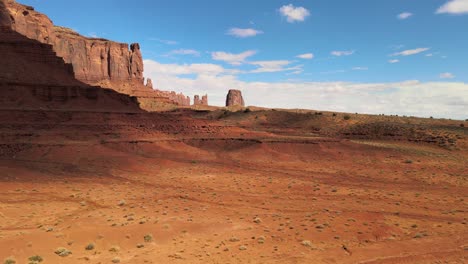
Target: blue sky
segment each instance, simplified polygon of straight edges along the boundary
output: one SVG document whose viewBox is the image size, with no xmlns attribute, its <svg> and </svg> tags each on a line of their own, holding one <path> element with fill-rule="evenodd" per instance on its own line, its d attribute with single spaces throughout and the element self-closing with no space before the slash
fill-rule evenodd
<svg viewBox="0 0 468 264">
<path fill-rule="evenodd" d="M 248 105 L 307 108 L 342 111 L 377 113 L 381 112 L 462 118 L 468 118 L 468 0 L 394 0 L 390 1 L 360 0 L 349 1 L 341 0 L 288 0 L 226 1 L 212 0 L 131 1 L 102 0 L 98 1 L 22 0 L 21 3 L 32 5 L 39 11 L 48 15 L 56 24 L 72 28 L 84 35 L 101 37 L 128 43 L 137 42 L 141 44 L 146 68 L 145 75 L 152 78 L 160 90 L 177 90 L 187 94 L 208 93 L 212 104 L 221 105 L 226 91 L 231 88 L 238 88 L 251 98 L 246 98 Z M 419 103 L 414 109 L 408 109 L 409 104 Z M 434 101 L 434 96 L 442 99 Z M 360 106 L 364 103 L 373 105 Z"/>
</svg>

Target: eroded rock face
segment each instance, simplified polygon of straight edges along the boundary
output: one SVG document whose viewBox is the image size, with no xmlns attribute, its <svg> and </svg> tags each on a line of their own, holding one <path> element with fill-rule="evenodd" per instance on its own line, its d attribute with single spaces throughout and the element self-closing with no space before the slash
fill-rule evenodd
<svg viewBox="0 0 468 264">
<path fill-rule="evenodd" d="M 128 44 L 115 42 L 97 38 L 89 38 L 82 36 L 70 29 L 52 25 L 52 21 L 46 16 L 37 12 L 31 7 L 18 4 L 13 1 L 7 1 L 6 7 L 11 21 L 10 25 L 13 30 L 27 37 L 43 43 L 52 45 L 58 56 L 63 58 L 66 63 L 72 63 L 76 79 L 91 84 L 106 80 L 119 81 L 123 82 L 133 80 L 143 83 L 143 63 L 139 45 L 137 43 L 130 45 L 130 50 Z"/>
<path fill-rule="evenodd" d="M 45 44 L 51 45 L 56 54 L 68 64 L 72 65 L 74 77 L 85 83 L 113 89 L 119 92 L 145 99 L 145 105 L 160 105 L 151 101 L 162 101 L 184 106 L 190 104 L 190 99 L 183 95 L 172 92 L 154 91 L 151 79 L 145 86 L 143 75 L 143 61 L 139 44 L 135 43 L 129 45 L 125 43 L 120 43 L 100 38 L 90 38 L 82 36 L 70 29 L 54 25 L 50 19 L 45 15 L 35 11 L 34 8 L 16 3 L 14 0 L 0 0 L 0 27 L 15 31 L 22 35 Z"/>
<path fill-rule="evenodd" d="M 7 10 L 4 2 L 5 2 L 4 0 L 0 0 L 0 27 L 6 27 L 10 28 L 11 26 L 11 22 L 12 22 L 10 18 L 9 12 Z"/>
<path fill-rule="evenodd" d="M 208 103 L 208 95 L 203 95 L 205 96 L 202 96 L 201 104 L 204 105 L 206 105 L 207 107 Z"/>
<path fill-rule="evenodd" d="M 72 65 L 64 62 L 63 58 L 57 56 L 52 46 L 26 37 L 6 27 L 0 27 L 0 108 L 4 109 L 57 110 L 91 111 L 134 112 L 142 112 L 135 97 L 130 96 L 108 89 L 87 84 L 75 79 Z"/>
<path fill-rule="evenodd" d="M 140 46 L 138 43 L 134 43 L 130 45 L 130 74 L 130 78 L 143 81 L 143 60 L 142 55 L 140 50 Z"/>
<path fill-rule="evenodd" d="M 207 106 L 208 104 L 208 95 L 206 95 L 202 96 L 201 100 L 199 95 L 195 95 L 194 98 L 194 102 L 193 104 L 194 106 L 199 105 L 203 105 Z"/>
<path fill-rule="evenodd" d="M 201 101 L 199 97 L 199 95 L 194 95 L 194 100 L 193 105 L 200 105 Z"/>
<path fill-rule="evenodd" d="M 229 90 L 226 100 L 226 106 L 245 106 L 244 100 L 242 96 L 242 94 L 240 90 L 230 89 L 232 90 Z"/>
<path fill-rule="evenodd" d="M 167 93 L 169 98 L 174 101 L 180 106 L 190 106 L 190 97 L 185 95 L 181 93 L 177 93 L 173 91 L 169 92 L 165 92 Z"/>
</svg>

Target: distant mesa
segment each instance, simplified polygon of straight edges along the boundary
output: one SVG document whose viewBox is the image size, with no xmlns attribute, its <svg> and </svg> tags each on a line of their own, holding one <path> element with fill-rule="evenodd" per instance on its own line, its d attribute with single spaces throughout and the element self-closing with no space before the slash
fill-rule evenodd
<svg viewBox="0 0 468 264">
<path fill-rule="evenodd" d="M 181 93 L 177 93 L 173 91 L 169 93 L 167 92 L 163 92 L 164 94 L 168 94 L 169 98 L 173 101 L 175 102 L 180 106 L 190 106 L 190 97 L 185 95 Z"/>
<path fill-rule="evenodd" d="M 232 90 L 229 90 L 226 100 L 226 105 L 227 107 L 232 106 L 245 106 L 244 100 L 242 96 L 242 94 L 240 90 L 230 89 Z"/>
<path fill-rule="evenodd" d="M 200 99 L 199 95 L 195 95 L 194 97 L 194 101 L 193 105 L 195 106 L 199 105 L 208 106 L 208 95 L 201 96 L 203 97 Z"/>
</svg>

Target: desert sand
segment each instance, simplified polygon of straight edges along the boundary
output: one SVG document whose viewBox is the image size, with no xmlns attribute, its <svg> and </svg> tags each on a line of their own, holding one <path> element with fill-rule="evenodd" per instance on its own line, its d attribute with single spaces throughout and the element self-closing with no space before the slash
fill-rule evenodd
<svg viewBox="0 0 468 264">
<path fill-rule="evenodd" d="M 303 113 L 265 110 L 242 112 L 181 110 L 163 113 L 140 114 L 69 112 L 44 111 L 34 114 L 13 110 L 1 112 L 1 134 L 2 142 L 0 188 L 0 259 L 11 257 L 23 264 L 31 256 L 39 255 L 47 263 L 353 263 L 464 263 L 467 258 L 467 153 L 466 128 L 460 127 L 460 121 L 436 120 L 396 117 L 354 116 L 345 122 L 342 115 Z M 405 140 L 353 139 L 320 135 L 320 123 L 327 122 L 327 129 L 350 126 L 354 123 L 371 123 L 379 118 L 399 125 L 399 120 L 458 138 L 456 145 L 449 148 L 432 143 L 412 142 Z M 59 256 L 54 252 L 61 247 L 70 251 L 69 256 Z M 294 129 L 283 118 L 297 123 Z"/>
</svg>

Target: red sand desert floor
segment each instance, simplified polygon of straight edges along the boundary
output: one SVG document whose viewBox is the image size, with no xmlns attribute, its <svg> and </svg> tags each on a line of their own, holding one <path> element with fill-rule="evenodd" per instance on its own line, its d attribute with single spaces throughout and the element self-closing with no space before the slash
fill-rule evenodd
<svg viewBox="0 0 468 264">
<path fill-rule="evenodd" d="M 158 125 L 139 134 L 109 113 L 107 128 L 98 119 L 95 124 L 89 124 L 89 114 L 74 114 L 72 118 L 46 126 L 37 121 L 25 124 L 13 119 L 4 123 L 0 181 L 0 257 L 2 261 L 10 257 L 20 263 L 29 263 L 28 257 L 39 256 L 48 263 L 466 263 L 468 254 L 467 203 L 467 153 L 465 149 L 450 150 L 434 145 L 396 141 L 356 140 L 302 136 L 281 135 L 232 127 L 218 128 L 216 122 L 160 115 Z M 199 134 L 182 131 L 198 127 Z M 55 252 L 60 248 L 68 250 L 60 256 Z M 163 129 L 178 130 L 180 134 L 169 133 Z M 20 135 L 12 135 L 19 129 L 24 132 Z M 86 118 L 88 127 L 79 123 Z M 75 128 L 80 125 L 81 135 Z"/>
</svg>

